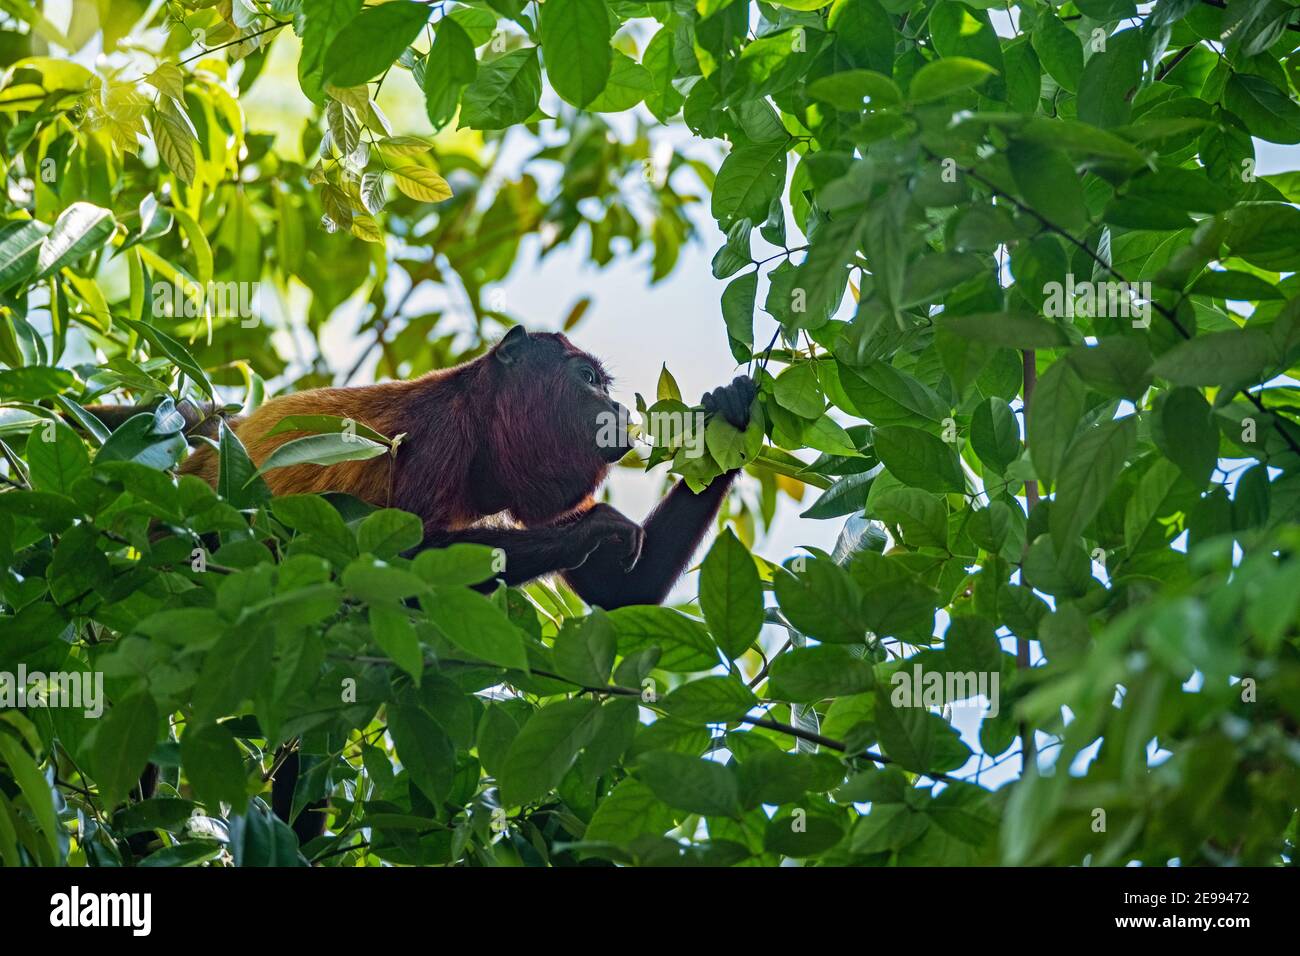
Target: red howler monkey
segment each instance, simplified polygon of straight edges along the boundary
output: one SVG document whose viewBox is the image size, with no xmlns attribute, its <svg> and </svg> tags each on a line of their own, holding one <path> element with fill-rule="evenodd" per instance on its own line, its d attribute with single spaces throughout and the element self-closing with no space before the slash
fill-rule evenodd
<svg viewBox="0 0 1300 956">
<path fill-rule="evenodd" d="M 629 452 L 626 410 L 608 396 L 610 379 L 599 362 L 558 333 L 528 333 L 514 326 L 491 351 L 473 361 L 415 379 L 355 387 L 315 389 L 274 398 L 246 418 L 228 420 L 255 463 L 260 465 L 277 446 L 303 433 L 268 434 L 285 416 L 323 414 L 352 419 L 389 436 L 405 433 L 391 476 L 387 457 L 322 466 L 296 465 L 267 472 L 266 480 L 275 495 L 342 491 L 376 505 L 402 508 L 424 519 L 424 542 L 414 551 L 466 541 L 502 549 L 506 555 L 503 579 L 512 586 L 557 571 L 586 602 L 608 609 L 663 601 L 699 546 L 737 472 L 725 472 L 697 495 L 681 480 L 640 525 L 592 497 L 612 464 Z M 736 428 L 746 428 L 757 388 L 744 376 L 702 397 L 705 412 L 720 414 Z M 297 751 L 288 753 L 273 782 L 272 806 L 278 816 L 289 823 L 299 764 Z M 324 832 L 324 800 L 307 806 L 291 824 L 302 845 Z M 218 458 L 211 448 L 203 445 L 183 465 L 181 470 L 217 482 Z M 137 410 L 100 405 L 90 410 L 111 426 Z M 495 515 L 508 515 L 519 527 L 485 527 L 477 523 Z"/>
<path fill-rule="evenodd" d="M 610 506 L 591 500 L 610 467 L 631 449 L 626 434 L 627 411 L 608 396 L 609 378 L 599 361 L 556 333 L 528 333 L 517 325 L 490 351 L 476 360 L 415 379 L 355 387 L 314 389 L 272 399 L 246 418 L 230 422 L 255 463 L 260 464 L 277 446 L 303 433 L 268 434 L 283 417 L 324 413 L 362 423 L 386 435 L 405 434 L 391 477 L 386 457 L 328 465 L 296 465 L 268 472 L 266 479 L 274 494 L 341 491 L 376 505 L 400 508 L 423 518 L 425 538 L 418 550 L 469 541 L 501 549 L 505 554 L 504 582 L 515 585 L 558 571 L 586 602 L 606 608 L 662 602 L 689 562 L 715 516 L 736 472 L 725 473 L 697 495 L 681 480 L 640 526 Z M 746 428 L 756 388 L 748 377 L 704 395 L 705 411 L 720 413 L 737 428 Z M 206 445 L 190 457 L 180 469 L 216 483 L 218 461 Z M 475 523 L 505 513 L 522 527 L 482 527 Z"/>
</svg>

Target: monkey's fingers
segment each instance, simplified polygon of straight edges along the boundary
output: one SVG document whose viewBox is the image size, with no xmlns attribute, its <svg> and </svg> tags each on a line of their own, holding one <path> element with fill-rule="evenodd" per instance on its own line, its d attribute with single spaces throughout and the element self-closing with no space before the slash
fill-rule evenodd
<svg viewBox="0 0 1300 956">
<path fill-rule="evenodd" d="M 748 425 L 750 416 L 750 407 L 756 394 L 754 383 L 748 377 L 739 376 L 727 388 L 719 390 L 719 402 L 720 410 L 728 422 L 738 429 L 744 430 Z"/>
<path fill-rule="evenodd" d="M 622 562 L 622 568 L 625 573 L 632 571 L 638 562 L 644 545 L 645 533 L 643 528 L 634 525 L 628 531 L 627 536 L 620 536 L 626 549 Z"/>
<path fill-rule="evenodd" d="M 749 410 L 757 391 L 757 385 L 747 376 L 737 376 L 730 385 L 718 388 L 704 394 L 701 403 L 706 411 L 720 414 L 734 427 L 743 431 L 748 425 L 750 416 Z"/>
</svg>

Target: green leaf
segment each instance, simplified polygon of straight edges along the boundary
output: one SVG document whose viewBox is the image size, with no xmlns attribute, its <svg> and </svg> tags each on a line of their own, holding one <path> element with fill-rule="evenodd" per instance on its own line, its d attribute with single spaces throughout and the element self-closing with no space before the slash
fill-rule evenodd
<svg viewBox="0 0 1300 956">
<path fill-rule="evenodd" d="M 452 191 L 444 178 L 432 170 L 422 166 L 406 165 L 391 169 L 395 184 L 402 193 L 420 202 L 436 203 L 451 198 Z"/>
<path fill-rule="evenodd" d="M 1193 386 L 1214 386 L 1226 383 L 1257 382 L 1266 378 L 1268 373 L 1279 365 L 1283 356 L 1276 348 L 1272 337 L 1265 328 L 1249 327 L 1205 334 L 1181 342 L 1159 356 L 1151 367 L 1153 373 L 1178 385 Z"/>
<path fill-rule="evenodd" d="M 813 98 L 829 104 L 840 110 L 855 112 L 861 111 L 867 103 L 873 110 L 896 105 L 902 101 L 902 93 L 891 79 L 873 71 L 853 69 L 834 73 L 815 80 L 808 84 L 807 94 Z"/>
<path fill-rule="evenodd" d="M 1235 270 L 1213 270 L 1204 272 L 1198 277 L 1189 290 L 1191 294 L 1242 301 L 1261 301 L 1285 298 L 1277 287 L 1254 274 Z"/>
<path fill-rule="evenodd" d="M 476 78 L 466 89 L 461 99 L 460 126 L 483 130 L 502 129 L 524 122 L 537 110 L 541 92 L 541 79 L 536 47 L 525 47 L 510 52 L 494 60 L 480 64 Z"/>
<path fill-rule="evenodd" d="M 388 705 L 388 731 L 394 742 L 396 753 L 403 767 L 417 787 L 438 804 L 447 799 L 451 792 L 456 771 L 455 747 L 439 723 L 421 708 L 409 702 Z"/>
<path fill-rule="evenodd" d="M 945 317 L 939 320 L 939 327 L 944 331 L 973 341 L 977 341 L 1000 347 L 1027 349 L 1052 348 L 1067 344 L 1068 340 L 1063 331 L 1052 323 L 1024 313 L 999 312 L 970 314 L 951 318 Z"/>
<path fill-rule="evenodd" d="M 1152 363 L 1149 347 L 1146 340 L 1135 336 L 1117 335 L 1099 339 L 1095 346 L 1080 345 L 1070 351 L 1067 360 L 1083 381 L 1102 394 L 1136 401 L 1151 386 L 1152 378 L 1149 370 Z"/>
<path fill-rule="evenodd" d="M 685 98 L 672 84 L 677 68 L 673 52 L 675 40 L 673 30 L 666 26 L 658 31 L 646 46 L 641 65 L 650 73 L 652 88 L 644 97 L 647 108 L 662 123 L 668 123 L 680 110 Z"/>
<path fill-rule="evenodd" d="M 1054 481 L 1083 414 L 1086 388 L 1067 361 L 1057 361 L 1038 379 L 1029 403 L 1026 427 L 1028 449 L 1038 477 L 1047 482 Z"/>
<path fill-rule="evenodd" d="M 918 840 L 930 827 L 929 817 L 901 803 L 876 802 L 867 816 L 860 818 L 853 830 L 851 844 L 854 854 L 874 854 L 900 850 Z"/>
<path fill-rule="evenodd" d="M 255 697 L 270 678 L 275 646 L 274 640 L 262 630 L 253 626 L 251 619 L 244 627 L 228 630 L 209 650 L 195 685 L 193 697 L 193 719 L 200 723 L 217 720 L 233 712 L 245 701 Z M 281 607 L 271 604 L 263 609 L 263 614 L 276 616 L 281 626 L 292 626 L 294 622 L 290 615 L 278 613 Z M 336 596 L 328 605 L 331 610 L 337 610 L 338 602 Z"/>
<path fill-rule="evenodd" d="M 674 813 L 650 788 L 634 777 L 626 777 L 598 805 L 585 834 L 587 841 L 627 844 L 641 836 L 660 836 L 674 825 Z"/>
<path fill-rule="evenodd" d="M 895 55 L 895 25 L 887 11 L 878 0 L 835 0 L 826 23 L 834 34 L 834 48 L 837 55 L 853 66 L 869 69 L 886 76 L 892 75 Z"/>
<path fill-rule="evenodd" d="M 361 422 L 332 415 L 292 415 L 281 418 L 274 427 L 265 433 L 268 437 L 295 431 L 302 431 L 314 433 L 334 433 L 351 432 L 374 441 L 389 444 L 390 439 Z"/>
<path fill-rule="evenodd" d="M 1164 455 L 1168 458 L 1200 489 L 1208 482 L 1217 464 L 1220 434 L 1211 417 L 1212 408 L 1198 390 L 1179 386 L 1169 391 L 1159 406 L 1152 430 L 1152 437 Z"/>
<path fill-rule="evenodd" d="M 972 416 L 970 434 L 972 446 L 981 461 L 999 472 L 1005 472 L 1006 468 L 1019 457 L 1022 450 L 1018 423 L 1014 414 L 1007 403 L 997 398 L 992 398 L 977 406 Z"/>
<path fill-rule="evenodd" d="M 1088 61 L 1080 78 L 1077 99 L 1079 120 L 1104 128 L 1111 128 L 1128 122 L 1141 78 L 1146 44 L 1141 30 L 1128 29 L 1107 37 L 1104 51 L 1095 53 Z"/>
<path fill-rule="evenodd" d="M 33 759 L 10 733 L 0 733 L 0 755 L 9 769 L 9 773 L 25 800 L 49 846 L 51 864 L 60 859 L 61 829 L 58 824 L 54 803 L 54 790 L 47 782 Z M 16 861 L 5 860 L 8 866 Z"/>
<path fill-rule="evenodd" d="M 225 421 L 221 420 L 219 424 L 219 473 L 216 491 L 235 508 L 251 507 L 270 498 L 270 488 L 257 475 L 256 469 L 239 439 Z"/>
<path fill-rule="evenodd" d="M 1300 144 L 1300 108 L 1289 93 L 1280 89 L 1264 77 L 1251 73 L 1232 72 L 1223 91 L 1223 101 L 1226 108 L 1244 121 L 1253 135 L 1266 141 L 1283 144 Z"/>
<path fill-rule="evenodd" d="M 212 385 L 207 375 L 189 350 L 177 340 L 151 325 L 125 317 L 119 317 L 118 320 L 148 340 L 155 350 L 170 359 L 180 370 L 184 372 L 197 387 L 210 397 L 215 397 Z"/>
<path fill-rule="evenodd" d="M 248 805 L 247 782 L 242 754 L 230 730 L 224 724 L 211 723 L 196 727 L 187 728 L 181 739 L 181 757 L 186 776 L 197 798 L 205 803 L 215 813 L 222 802 L 230 804 L 236 813 L 243 813 Z"/>
<path fill-rule="evenodd" d="M 785 184 L 788 140 L 783 138 L 754 144 L 734 147 L 723 161 L 714 184 L 711 201 L 711 213 L 725 231 L 737 220 L 747 218 L 755 222 L 764 222 L 771 201 L 779 196 Z"/>
<path fill-rule="evenodd" d="M 685 754 L 662 750 L 642 754 L 638 761 L 637 776 L 656 797 L 670 807 L 707 816 L 740 817 L 739 791 L 735 775 L 730 769 L 717 762 L 701 759 Z"/>
<path fill-rule="evenodd" d="M 965 492 L 965 480 L 954 448 L 933 434 L 908 426 L 892 425 L 874 429 L 874 450 L 891 474 L 907 485 L 935 492 Z"/>
<path fill-rule="evenodd" d="M 799 416 L 811 419 L 821 415 L 825 408 L 825 400 L 818 382 L 816 370 L 813 364 L 807 362 L 790 366 L 778 375 L 775 381 L 774 396 L 778 404 Z"/>
<path fill-rule="evenodd" d="M 600 687 L 608 684 L 617 650 L 617 636 L 603 611 L 597 609 L 579 623 L 569 618 L 555 638 L 553 652 L 556 669 L 559 674 L 584 686 Z"/>
<path fill-rule="evenodd" d="M 229 821 L 230 840 L 227 846 L 236 867 L 276 867 L 305 866 L 306 862 L 298 850 L 298 841 L 293 831 L 260 801 L 252 801 L 245 814 L 230 816 Z M 150 857 L 151 865 L 195 865 L 205 859 L 202 849 L 206 841 L 196 841 L 192 852 L 181 854 L 176 858 L 158 859 L 165 851 Z"/>
<path fill-rule="evenodd" d="M 301 7 L 303 25 L 301 30 L 302 50 L 298 64 L 299 83 L 304 93 L 313 101 L 319 103 L 323 98 L 324 61 L 327 51 L 338 34 L 362 9 L 362 0 L 302 0 Z"/>
<path fill-rule="evenodd" d="M 763 595 L 759 576 L 752 557 L 730 528 L 726 528 L 715 540 L 702 565 L 700 577 L 699 603 L 709 629 L 728 658 L 733 660 L 749 649 L 761 630 L 764 611 Z"/>
<path fill-rule="evenodd" d="M 766 851 L 797 859 L 816 857 L 837 845 L 844 837 L 844 824 L 841 818 L 811 814 L 807 815 L 778 815 L 769 821 L 764 832 L 763 845 Z"/>
<path fill-rule="evenodd" d="M 439 130 L 454 118 L 464 87 L 475 80 L 478 66 L 473 43 L 465 31 L 455 19 L 449 16 L 438 21 L 434 41 L 424 65 L 424 90 L 427 115 L 435 130 Z"/>
<path fill-rule="evenodd" d="M 1088 223 L 1081 179 L 1076 173 L 1074 165 L 1065 152 L 1037 142 L 1026 140 L 1014 140 L 1007 151 L 1007 160 L 1014 180 L 1022 198 L 1028 206 L 1059 228 L 1072 231 L 1082 229 Z"/>
<path fill-rule="evenodd" d="M 566 101 L 579 108 L 587 106 L 605 89 L 611 71 L 610 20 L 604 0 L 548 0 L 541 6 L 540 29 L 548 77 L 557 94 Z"/>
<path fill-rule="evenodd" d="M 658 666 L 665 670 L 677 672 L 691 672 L 711 669 L 719 663 L 718 650 L 705 627 L 698 621 L 670 608 L 651 606 L 627 606 L 611 611 L 607 615 L 618 637 L 619 652 L 626 657 L 652 647 L 658 647 L 662 653 Z"/>
<path fill-rule="evenodd" d="M 158 105 L 151 117 L 153 137 L 159 156 L 179 181 L 187 185 L 192 185 L 197 171 L 197 162 L 195 152 L 196 134 L 188 118 L 174 100 L 165 96 L 159 98 Z"/>
<path fill-rule="evenodd" d="M 439 587 L 425 603 L 428 617 L 446 639 L 479 660 L 502 666 L 526 671 L 528 667 L 522 635 L 501 610 L 483 595 L 460 588 Z"/>
<path fill-rule="evenodd" d="M 116 702 L 108 711 L 96 729 L 91 757 L 91 764 L 103 806 L 115 806 L 135 784 L 149 759 L 159 729 L 159 713 L 153 698 L 149 693 L 137 691 Z"/>
<path fill-rule="evenodd" d="M 66 208 L 59 216 L 40 249 L 36 265 L 37 279 L 52 275 L 60 269 L 77 261 L 89 253 L 103 247 L 116 228 L 116 223 L 110 211 L 88 202 L 75 202 Z"/>
<path fill-rule="evenodd" d="M 827 415 L 823 415 L 804 428 L 802 438 L 807 447 L 833 455 L 862 457 L 847 430 Z"/>
<path fill-rule="evenodd" d="M 375 641 L 388 657 L 404 671 L 410 675 L 418 687 L 424 667 L 422 648 L 410 619 L 405 611 L 380 604 L 372 604 L 369 609 L 369 624 Z"/>
<path fill-rule="evenodd" d="M 871 507 L 874 514 L 887 523 L 897 525 L 901 530 L 904 544 L 911 548 L 927 547 L 948 548 L 948 516 L 946 507 L 940 498 L 916 488 L 890 488 L 873 500 Z"/>
<path fill-rule="evenodd" d="M 792 279 L 792 291 L 799 294 L 804 301 L 791 303 L 798 318 L 781 318 L 787 329 L 819 327 L 836 312 L 843 298 L 848 276 L 848 270 L 863 242 L 864 230 L 869 229 L 869 220 L 862 210 L 845 210 L 835 218 L 819 227 L 816 238 L 804 262 L 799 265 Z"/>
<path fill-rule="evenodd" d="M 331 560 L 338 558 L 338 563 L 345 563 L 355 557 L 357 553 L 354 538 L 338 511 L 323 499 L 315 495 L 289 495 L 275 498 L 271 505 L 272 512 L 276 519 L 325 548 Z M 295 539 L 296 546 L 300 539 Z"/>
<path fill-rule="evenodd" d="M 845 476 L 836 480 L 809 508 L 802 512 L 800 516 L 805 518 L 822 519 L 838 517 L 862 510 L 875 477 L 875 473 L 860 473 Z"/>
<path fill-rule="evenodd" d="M 0 292 L 28 279 L 35 271 L 45 238 L 50 229 L 47 224 L 37 221 L 4 223 L 0 228 Z"/>
<path fill-rule="evenodd" d="M 341 577 L 341 583 L 348 593 L 360 600 L 371 604 L 389 606 L 419 596 L 427 596 L 430 592 L 428 586 L 417 576 L 403 568 L 391 566 L 366 555 L 347 564 Z M 304 597 L 316 589 L 312 588 L 288 592 L 287 598 Z M 389 626 L 398 626 L 394 622 Z"/>
<path fill-rule="evenodd" d="M 855 367 L 839 366 L 839 381 L 853 408 L 849 409 L 877 425 L 883 425 L 915 422 L 918 418 L 932 422 L 941 422 L 948 414 L 949 409 L 935 391 L 909 374 L 899 370 L 885 362 L 877 360 Z"/>
<path fill-rule="evenodd" d="M 503 569 L 504 553 L 484 545 L 468 543 L 457 543 L 445 548 L 427 549 L 417 554 L 413 563 L 414 569 L 427 583 L 437 586 L 458 586 L 478 584 L 487 580 Z"/>
<path fill-rule="evenodd" d="M 348 435 L 340 433 L 325 433 L 292 439 L 276 447 L 264 460 L 261 466 L 244 483 L 245 487 L 268 471 L 300 464 L 310 464 L 326 466 L 347 461 L 367 460 L 383 455 L 389 451 L 388 446 L 357 435 Z"/>
<path fill-rule="evenodd" d="M 909 97 L 913 102 L 922 103 L 942 98 L 950 94 L 980 85 L 998 72 L 985 62 L 962 56 L 950 56 L 925 64 L 912 78 L 909 90 Z"/>
<path fill-rule="evenodd" d="M 114 431 L 95 456 L 96 464 L 112 461 L 133 461 L 158 470 L 164 470 L 175 466 L 185 454 L 187 445 L 183 436 L 175 432 L 159 433 L 155 427 L 155 415 L 148 413 L 143 413 L 132 417 Z"/>
<path fill-rule="evenodd" d="M 68 427 L 62 423 L 50 421 L 35 426 L 28 439 L 27 452 L 32 488 L 72 496 L 72 485 L 80 479 L 89 476 L 91 471 L 89 458 L 84 442 Z"/>
<path fill-rule="evenodd" d="M 846 649 L 830 645 L 821 645 L 813 647 L 796 648 L 779 655 L 772 661 L 766 695 L 780 700 L 811 703 L 825 699 L 846 697 L 871 690 L 874 685 L 874 674 L 870 664 L 854 656 Z"/>
<path fill-rule="evenodd" d="M 682 401 L 680 389 L 675 379 L 669 371 L 665 362 L 661 367 L 656 389 L 657 400 L 670 400 L 678 402 Z"/>
<path fill-rule="evenodd" d="M 962 766 L 971 755 L 970 748 L 959 738 L 958 731 L 940 717 L 919 706 L 894 705 L 900 686 L 895 683 L 892 689 L 879 684 L 876 689 L 876 722 L 882 749 L 903 767 L 918 773 L 952 771 Z M 919 696 L 921 688 L 913 688 L 913 693 Z"/>
<path fill-rule="evenodd" d="M 660 701 L 662 708 L 672 717 L 695 723 L 719 723 L 737 720 L 759 703 L 753 693 L 734 676 L 714 675 L 690 681 L 675 689 Z"/>
<path fill-rule="evenodd" d="M 1033 48 L 1046 71 L 1061 87 L 1071 93 L 1077 92 L 1084 68 L 1083 50 L 1079 37 L 1051 10 L 1044 9 L 1035 19 L 1031 40 Z"/>
<path fill-rule="evenodd" d="M 423 539 L 423 522 L 416 516 L 398 509 L 380 509 L 367 516 L 358 528 L 358 546 L 361 551 L 370 553 L 380 558 L 390 558 L 419 545 Z"/>
<path fill-rule="evenodd" d="M 1099 510 L 1124 467 L 1136 438 L 1136 418 L 1130 417 L 1106 422 L 1085 431 L 1072 442 L 1064 455 L 1050 518 L 1052 537 L 1058 551 L 1072 547 Z"/>
<path fill-rule="evenodd" d="M 796 573 L 773 572 L 773 586 L 782 612 L 798 630 L 822 641 L 834 643 L 857 644 L 864 641 L 867 627 L 861 616 L 861 594 L 853 579 L 842 569 L 829 560 L 794 559 L 806 565 Z"/>
<path fill-rule="evenodd" d="M 364 8 L 335 35 L 323 58 L 322 77 L 324 82 L 343 88 L 358 86 L 367 82 L 392 66 L 408 45 L 418 37 L 430 14 L 431 7 L 415 0 L 395 0 L 390 2 Z"/>
<path fill-rule="evenodd" d="M 578 755 L 578 751 L 590 741 L 595 731 L 598 711 L 598 702 L 587 699 L 575 699 L 555 702 L 538 709 L 523 726 L 509 748 L 500 776 L 501 804 L 508 807 L 521 805 L 540 798 L 558 786 Z"/>
<path fill-rule="evenodd" d="M 1124 540 L 1126 549 L 1132 554 L 1141 551 L 1150 530 L 1151 535 L 1162 547 L 1167 543 L 1164 532 L 1157 519 L 1168 516 L 1172 511 L 1179 510 L 1169 499 L 1181 476 L 1178 467 L 1171 462 L 1157 458 L 1139 481 L 1125 508 L 1124 519 Z"/>
</svg>

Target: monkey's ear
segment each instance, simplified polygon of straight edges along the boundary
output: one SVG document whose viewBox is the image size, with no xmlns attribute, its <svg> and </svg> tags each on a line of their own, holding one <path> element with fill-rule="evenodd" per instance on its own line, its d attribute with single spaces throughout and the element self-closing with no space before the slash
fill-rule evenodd
<svg viewBox="0 0 1300 956">
<path fill-rule="evenodd" d="M 498 361 L 508 365 L 518 361 L 529 338 L 528 334 L 521 325 L 516 325 L 510 329 L 493 350 L 493 354 Z"/>
</svg>

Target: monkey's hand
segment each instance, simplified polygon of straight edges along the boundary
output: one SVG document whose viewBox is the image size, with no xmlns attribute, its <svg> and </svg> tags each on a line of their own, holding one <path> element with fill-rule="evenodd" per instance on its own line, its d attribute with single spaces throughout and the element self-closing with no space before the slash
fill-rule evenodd
<svg viewBox="0 0 1300 956">
<path fill-rule="evenodd" d="M 750 409 L 757 392 L 757 387 L 751 378 L 742 375 L 735 378 L 731 384 L 713 390 L 704 394 L 701 402 L 706 412 L 721 414 L 727 422 L 742 431 L 748 426 L 750 418 Z"/>
<path fill-rule="evenodd" d="M 575 532 L 588 556 L 599 550 L 602 559 L 606 558 L 618 561 L 624 573 L 631 571 L 639 559 L 645 539 L 645 533 L 642 527 L 609 505 L 601 503 L 595 505 L 586 512 L 578 523 Z"/>
</svg>

